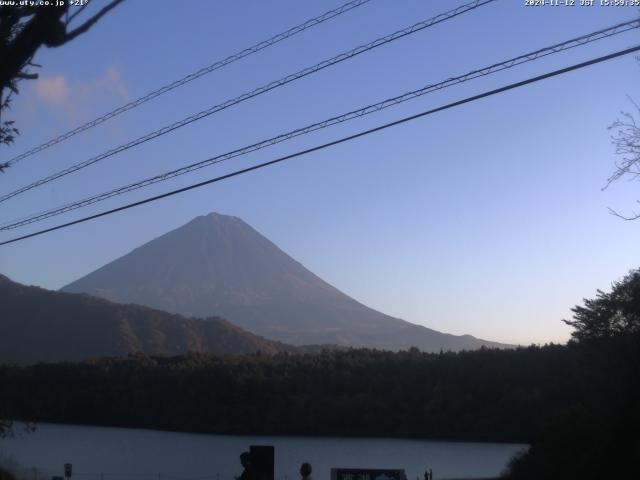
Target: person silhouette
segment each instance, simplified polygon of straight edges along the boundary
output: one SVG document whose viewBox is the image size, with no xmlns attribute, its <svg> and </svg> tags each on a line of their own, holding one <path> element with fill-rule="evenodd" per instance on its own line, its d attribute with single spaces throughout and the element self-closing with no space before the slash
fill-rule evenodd
<svg viewBox="0 0 640 480">
<path fill-rule="evenodd" d="M 307 462 L 306 462 L 301 465 L 300 470 L 300 474 L 302 478 L 301 480 L 312 480 L 311 476 L 312 470 L 311 464 Z"/>
<path fill-rule="evenodd" d="M 240 462 L 243 467 L 243 470 L 240 476 L 236 477 L 235 476 L 236 480 L 253 480 L 253 473 L 252 469 L 251 456 L 249 452 L 246 451 L 241 453 L 240 458 Z"/>
</svg>

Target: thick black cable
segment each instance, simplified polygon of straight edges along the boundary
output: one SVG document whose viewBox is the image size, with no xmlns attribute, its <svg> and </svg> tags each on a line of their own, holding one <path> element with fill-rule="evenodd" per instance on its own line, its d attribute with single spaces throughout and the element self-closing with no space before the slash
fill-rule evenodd
<svg viewBox="0 0 640 480">
<path fill-rule="evenodd" d="M 201 187 L 282 162 L 349 141 L 435 113 L 501 93 L 543 80 L 560 75 L 632 53 L 640 51 L 640 45 L 580 63 L 498 88 L 410 116 L 320 145 L 256 165 L 239 170 L 201 182 L 112 209 L 76 220 L 1 242 L 0 246 L 9 244 L 105 216 Z"/>
<path fill-rule="evenodd" d="M 497 63 L 433 84 L 337 116 L 281 134 L 271 138 L 166 172 L 71 203 L 0 224 L 0 231 L 13 229 L 33 223 L 102 201 L 188 173 L 238 157 L 331 126 L 358 118 L 448 87 L 517 66 L 550 55 L 629 31 L 640 27 L 640 18 L 590 33 Z"/>
<path fill-rule="evenodd" d="M 64 141 L 78 134 L 105 122 L 127 111 L 137 107 L 163 94 L 171 91 L 183 85 L 232 63 L 280 42 L 306 30 L 367 3 L 372 0 L 352 0 L 335 9 L 326 12 L 303 23 L 271 37 L 226 58 L 215 62 L 153 91 L 139 98 L 117 108 L 97 118 L 14 157 L 5 163 L 10 166 L 26 158 Z"/>
<path fill-rule="evenodd" d="M 476 0 L 393 33 L 377 39 L 314 65 L 245 93 L 239 96 L 208 108 L 190 116 L 137 138 L 127 143 L 114 148 L 13 191 L 0 196 L 1 203 L 15 196 L 80 170 L 112 156 L 159 137 L 235 105 L 243 102 L 342 62 L 369 51 L 463 14 L 497 0 Z"/>
</svg>

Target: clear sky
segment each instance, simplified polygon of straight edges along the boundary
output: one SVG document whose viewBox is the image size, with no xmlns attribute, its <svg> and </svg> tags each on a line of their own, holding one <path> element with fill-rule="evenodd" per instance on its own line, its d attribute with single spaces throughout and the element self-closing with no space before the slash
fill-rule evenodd
<svg viewBox="0 0 640 480">
<path fill-rule="evenodd" d="M 640 196 L 639 184 L 622 181 L 602 191 L 615 159 L 607 128 L 630 104 L 628 96 L 640 98 L 640 64 L 631 55 L 441 113 L 305 157 L 95 221 L 0 248 L 0 272 L 19 282 L 56 289 L 199 215 L 214 211 L 239 216 L 316 274 L 359 301 L 388 314 L 446 332 L 522 344 L 567 341 L 570 331 L 560 320 L 571 316 L 570 308 L 639 265 L 640 221 L 626 222 L 608 214 L 608 205 L 628 213 Z M 322 119 L 638 16 L 635 7 L 525 6 L 523 0 L 501 0 L 244 103 L 0 205 L 0 221 L 11 220 L 252 143 Z M 41 50 L 33 61 L 42 65 L 39 81 L 23 82 L 11 113 L 22 133 L 13 146 L 0 150 L 5 160 L 158 87 L 341 4 L 340 0 L 314 1 L 127 1 L 86 34 L 62 48 Z M 196 81 L 86 133 L 20 162 L 0 177 L 0 194 L 14 189 L 191 114 L 354 47 L 465 3 L 451 0 L 372 0 L 369 4 Z M 424 97 L 353 122 L 319 132 L 54 219 L 0 235 L 3 240 L 270 159 L 499 86 L 640 43 L 637 30 Z"/>
</svg>

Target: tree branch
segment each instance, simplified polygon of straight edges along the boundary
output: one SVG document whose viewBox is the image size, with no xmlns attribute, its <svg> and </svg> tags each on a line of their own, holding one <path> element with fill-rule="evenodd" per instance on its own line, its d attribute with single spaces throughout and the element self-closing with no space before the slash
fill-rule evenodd
<svg viewBox="0 0 640 480">
<path fill-rule="evenodd" d="M 613 209 L 609 207 L 608 206 L 609 213 L 621 219 L 628 221 L 633 221 L 639 219 L 640 219 L 640 214 L 633 212 L 634 213 L 630 216 L 625 216 L 619 213 Z"/>
<path fill-rule="evenodd" d="M 67 26 L 72 22 L 74 18 L 84 10 L 88 5 L 88 3 L 85 3 L 76 10 L 68 19 L 66 23 Z"/>
<path fill-rule="evenodd" d="M 23 79 L 28 79 L 32 80 L 40 78 L 39 77 L 39 75 L 35 73 L 25 73 L 21 72 L 16 75 L 16 78 Z"/>
<path fill-rule="evenodd" d="M 76 37 L 88 31 L 100 18 L 120 4 L 124 0 L 113 0 L 92 17 L 90 18 L 77 28 L 66 34 L 64 40 L 60 45 L 61 45 L 72 40 Z M 60 46 L 58 45 L 49 45 L 52 46 Z"/>
</svg>

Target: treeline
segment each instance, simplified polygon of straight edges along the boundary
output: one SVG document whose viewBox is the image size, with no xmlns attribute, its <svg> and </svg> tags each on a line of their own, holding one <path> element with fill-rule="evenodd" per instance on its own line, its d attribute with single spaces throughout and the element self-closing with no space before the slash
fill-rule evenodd
<svg viewBox="0 0 640 480">
<path fill-rule="evenodd" d="M 568 479 L 592 480 L 605 478 L 618 479 L 640 479 L 640 268 L 632 271 L 621 280 L 613 283 L 609 293 L 598 290 L 594 299 L 585 299 L 584 306 L 573 307 L 573 320 L 565 322 L 574 328 L 569 348 L 574 364 L 567 379 L 573 390 L 568 402 L 564 402 L 558 415 L 550 417 L 534 438 L 528 451 L 512 462 L 506 476 L 511 480 Z"/>
<path fill-rule="evenodd" d="M 427 437 L 458 440 L 519 441 L 531 443 L 527 452 L 513 461 L 505 475 L 509 480 L 640 478 L 640 268 L 612 285 L 611 293 L 597 292 L 596 297 L 573 309 L 572 340 L 565 346 L 553 345 L 505 350 L 483 349 L 471 352 L 428 354 L 415 349 L 396 353 L 363 349 L 302 354 L 282 353 L 274 355 L 216 356 L 201 353 L 175 357 L 135 355 L 124 358 L 106 358 L 80 363 L 39 364 L 26 367 L 0 365 L 0 418 L 218 433 L 255 434 Z"/>
<path fill-rule="evenodd" d="M 567 379 L 573 390 L 573 394 L 563 401 L 556 415 L 550 416 L 533 438 L 528 452 L 512 462 L 508 478 L 514 480 L 565 479 L 640 479 L 640 332 L 614 334 L 612 337 L 587 339 L 571 344 L 569 350 L 574 359 L 574 367 Z"/>
<path fill-rule="evenodd" d="M 556 417 L 575 401 L 576 354 L 566 346 L 551 345 L 511 350 L 484 349 L 473 352 L 429 354 L 413 350 L 395 353 L 365 349 L 302 355 L 284 354 L 273 355 L 221 356 L 197 354 L 175 357 L 135 355 L 124 358 L 107 358 L 79 363 L 40 364 L 26 367 L 5 365 L 0 367 L 1 394 L 13 418 L 39 421 L 237 434 L 257 434 L 421 437 L 481 441 L 531 441 L 549 419 Z"/>
</svg>

